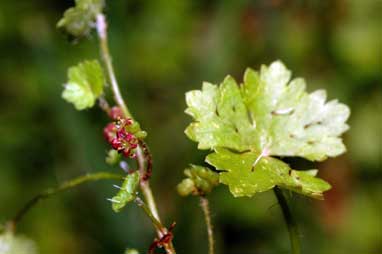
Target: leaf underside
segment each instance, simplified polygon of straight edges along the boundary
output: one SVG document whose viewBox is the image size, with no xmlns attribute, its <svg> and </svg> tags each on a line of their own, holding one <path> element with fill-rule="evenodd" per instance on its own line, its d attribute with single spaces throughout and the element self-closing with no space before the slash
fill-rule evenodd
<svg viewBox="0 0 382 254">
<path fill-rule="evenodd" d="M 316 171 L 300 171 L 292 170 L 287 164 L 271 156 L 289 156 L 300 157 L 313 161 L 322 161 L 329 157 L 333 157 L 343 153 L 346 149 L 339 136 L 348 129 L 346 121 L 350 113 L 349 107 L 335 100 L 326 102 L 326 92 L 322 89 L 309 94 L 305 90 L 305 81 L 300 78 L 291 80 L 291 73 L 279 60 L 268 66 L 262 66 L 259 73 L 251 69 L 247 69 L 244 76 L 244 82 L 239 86 L 233 78 L 229 76 L 218 86 L 210 83 L 204 83 L 202 89 L 188 92 L 186 96 L 187 107 L 186 112 L 195 119 L 187 128 L 185 132 L 190 139 L 198 143 L 198 149 L 212 149 L 216 151 L 207 157 L 206 161 L 218 169 L 223 171 L 220 175 L 220 182 L 229 185 L 232 194 L 236 196 L 251 196 L 256 193 L 268 190 L 277 185 L 314 198 L 322 198 L 322 192 L 329 189 L 330 185 L 313 175 Z"/>
</svg>

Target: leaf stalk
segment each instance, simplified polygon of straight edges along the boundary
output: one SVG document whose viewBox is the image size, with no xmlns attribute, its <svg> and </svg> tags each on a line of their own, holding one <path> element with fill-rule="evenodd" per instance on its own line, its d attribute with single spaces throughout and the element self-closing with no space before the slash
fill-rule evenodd
<svg viewBox="0 0 382 254">
<path fill-rule="evenodd" d="M 287 201 L 281 189 L 276 186 L 276 187 L 273 188 L 274 192 L 282 211 L 284 219 L 288 229 L 291 247 L 291 253 L 294 254 L 300 254 L 301 252 L 299 233 L 298 226 L 292 214 Z"/>
<path fill-rule="evenodd" d="M 107 72 L 116 103 L 120 106 L 126 117 L 133 118 L 124 100 L 120 91 L 118 83 L 115 75 L 114 68 L 112 63 L 112 59 L 109 48 L 107 34 L 107 24 L 105 14 L 99 13 L 96 18 L 96 24 L 97 32 L 99 40 L 99 44 L 102 58 Z"/>
<path fill-rule="evenodd" d="M 203 196 L 201 196 L 200 199 L 200 205 L 202 209 L 205 219 L 207 230 L 208 237 L 209 251 L 208 253 L 210 254 L 214 254 L 214 242 L 213 227 L 211 218 L 211 214 L 209 204 L 209 202 L 207 198 Z"/>
</svg>

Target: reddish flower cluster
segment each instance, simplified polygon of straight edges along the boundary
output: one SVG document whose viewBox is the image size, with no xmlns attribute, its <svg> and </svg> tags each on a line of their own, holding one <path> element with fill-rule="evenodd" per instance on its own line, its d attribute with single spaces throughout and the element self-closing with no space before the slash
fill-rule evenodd
<svg viewBox="0 0 382 254">
<path fill-rule="evenodd" d="M 128 132 L 128 128 L 134 123 L 130 118 L 122 118 L 123 115 L 121 110 L 117 107 L 113 107 L 109 113 L 109 115 L 115 122 L 108 124 L 104 129 L 104 134 L 105 138 L 112 147 L 114 149 L 121 153 L 126 157 L 135 158 L 135 152 L 138 145 L 138 138 L 132 133 Z"/>
</svg>

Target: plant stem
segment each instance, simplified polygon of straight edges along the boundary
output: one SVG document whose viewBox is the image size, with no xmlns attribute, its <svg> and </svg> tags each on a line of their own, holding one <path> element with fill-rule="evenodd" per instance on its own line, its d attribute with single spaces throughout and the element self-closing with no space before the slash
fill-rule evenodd
<svg viewBox="0 0 382 254">
<path fill-rule="evenodd" d="M 157 232 L 158 238 L 161 238 L 167 234 L 168 232 L 167 228 L 162 225 L 156 205 L 148 179 L 146 176 L 149 170 L 151 172 L 152 163 L 151 159 L 151 155 L 148 150 L 147 146 L 141 141 L 137 149 L 137 155 L 138 169 L 142 177 L 140 183 L 140 187 L 143 194 L 145 198 L 147 205 L 142 202 L 144 205 L 141 206 L 150 218 Z M 168 254 L 175 254 L 176 252 L 173 245 L 172 240 L 163 246 Z"/>
<path fill-rule="evenodd" d="M 160 220 L 159 216 L 154 197 L 153 196 L 149 183 L 150 182 L 143 177 L 140 182 L 140 186 L 142 191 L 145 198 L 145 200 L 152 213 L 157 220 L 160 221 Z M 140 172 L 141 176 L 143 176 L 146 174 L 145 161 L 143 150 L 141 145 L 139 145 L 137 149 L 137 155 L 138 169 Z"/>
<path fill-rule="evenodd" d="M 105 65 L 109 79 L 116 103 L 118 104 L 123 111 L 126 117 L 133 118 L 128 108 L 125 103 L 120 91 L 118 83 L 115 74 L 111 56 L 109 49 L 107 35 L 107 24 L 106 19 L 104 14 L 98 14 L 96 20 L 96 26 L 100 44 L 101 55 Z"/>
<path fill-rule="evenodd" d="M 165 228 L 161 223 L 152 213 L 149 207 L 138 197 L 135 200 L 136 204 L 144 210 L 144 211 L 158 231 L 160 231 L 163 236 L 166 232 Z"/>
<path fill-rule="evenodd" d="M 207 228 L 208 239 L 209 247 L 209 254 L 214 254 L 214 243 L 213 228 L 211 220 L 211 216 L 210 211 L 208 198 L 201 196 L 200 199 L 200 204 L 203 211 Z"/>
<path fill-rule="evenodd" d="M 162 226 L 162 230 L 158 230 L 156 223 L 154 223 L 153 218 L 158 222 L 161 223 L 159 215 L 151 189 L 149 184 L 148 177 L 150 176 L 152 164 L 151 155 L 145 143 L 141 142 L 137 149 L 137 160 L 140 173 L 143 176 L 140 182 L 140 187 L 144 196 L 147 206 L 142 206 L 152 221 L 154 226 L 157 230 L 157 234 L 160 239 L 162 237 L 169 232 L 166 228 Z M 107 35 L 107 24 L 105 16 L 103 13 L 97 15 L 96 22 L 97 33 L 99 38 L 101 55 L 107 71 L 115 101 L 123 111 L 126 118 L 127 117 L 133 119 L 133 117 L 128 108 L 121 94 L 113 68 L 111 55 L 109 49 Z M 164 246 L 168 254 L 176 254 L 175 250 L 171 241 Z M 145 168 L 145 164 L 147 164 L 147 169 Z"/>
<path fill-rule="evenodd" d="M 118 180 L 123 179 L 122 175 L 103 172 L 98 172 L 100 173 L 87 174 L 70 180 L 65 182 L 54 188 L 48 189 L 38 194 L 25 204 L 7 224 L 7 228 L 12 231 L 15 231 L 16 226 L 28 211 L 36 205 L 40 201 L 54 195 L 67 190 L 77 187 L 77 186 L 87 182 L 91 182 L 106 179 L 114 179 Z"/>
<path fill-rule="evenodd" d="M 286 222 L 289 234 L 290 241 L 291 247 L 291 253 L 294 254 L 299 254 L 301 253 L 300 246 L 300 242 L 299 235 L 298 226 L 292 214 L 288 205 L 288 203 L 281 189 L 280 190 L 277 186 L 273 189 L 279 204 L 281 208 L 285 222 Z"/>
</svg>

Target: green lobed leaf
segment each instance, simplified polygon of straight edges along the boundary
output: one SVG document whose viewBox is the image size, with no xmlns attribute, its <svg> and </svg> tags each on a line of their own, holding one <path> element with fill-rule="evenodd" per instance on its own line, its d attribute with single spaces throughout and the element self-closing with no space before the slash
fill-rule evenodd
<svg viewBox="0 0 382 254">
<path fill-rule="evenodd" d="M 205 82 L 201 91 L 199 90 L 191 91 L 186 94 L 186 100 L 188 107 L 185 112 L 197 120 L 189 125 L 185 132 L 189 138 L 198 142 L 198 149 L 208 149 L 216 147 L 227 147 L 241 151 L 245 150 L 254 145 L 255 141 L 257 137 L 256 130 L 249 120 L 247 110 L 241 97 L 240 91 L 234 79 L 228 76 L 219 87 L 215 85 Z"/>
<path fill-rule="evenodd" d="M 80 63 L 76 66 L 69 68 L 68 73 L 68 80 L 66 84 L 65 83 L 65 88 L 62 94 L 63 99 L 73 104 L 77 110 L 81 110 L 92 107 L 97 99 L 103 92 L 103 88 L 105 80 L 101 66 L 97 60 L 90 61 L 85 61 Z"/>
<path fill-rule="evenodd" d="M 121 187 L 116 196 L 115 196 L 111 199 L 112 203 L 112 209 L 116 212 L 120 212 L 122 208 L 124 208 L 128 203 L 133 201 L 136 197 L 136 192 L 139 184 L 140 178 L 139 172 L 137 171 L 127 175 Z"/>
<path fill-rule="evenodd" d="M 220 182 L 229 186 L 231 192 L 235 197 L 250 196 L 258 192 L 264 192 L 276 186 L 282 187 L 313 198 L 322 199 L 324 191 L 329 190 L 331 186 L 322 179 L 315 177 L 317 170 L 300 171 L 292 170 L 289 165 L 277 159 L 270 157 L 259 157 L 260 153 L 252 152 L 237 153 L 223 148 L 216 148 L 214 153 L 207 156 L 206 161 L 210 164 L 214 166 L 219 170 L 224 170 L 220 175 Z"/>
<path fill-rule="evenodd" d="M 202 90 L 189 91 L 186 95 L 186 100 L 188 107 L 185 112 L 193 117 L 194 121 L 185 130 L 186 135 L 192 140 L 198 143 L 198 149 L 214 149 L 216 152 L 207 157 L 207 162 L 223 171 L 220 175 L 220 181 L 228 185 L 235 196 L 251 196 L 257 192 L 265 191 L 277 185 L 314 198 L 322 198 L 322 192 L 329 189 L 330 185 L 310 173 L 314 171 L 294 171 L 286 164 L 272 156 L 297 156 L 313 161 L 321 161 L 329 157 L 337 156 L 346 150 L 342 140 L 339 136 L 349 128 L 346 122 L 350 113 L 349 107 L 334 100 L 326 102 L 326 92 L 322 89 L 309 94 L 305 90 L 305 82 L 302 78 L 291 79 L 291 73 L 279 60 L 268 66 L 262 66 L 260 72 L 249 69 L 245 72 L 243 84 L 239 86 L 233 78 L 229 76 L 218 86 L 208 83 L 203 84 Z"/>
<path fill-rule="evenodd" d="M 37 249 L 35 243 L 31 240 L 23 236 L 17 236 L 12 233 L 8 232 L 3 233 L 5 234 L 0 234 L 0 254 L 37 254 Z"/>
<path fill-rule="evenodd" d="M 82 37 L 88 35 L 94 26 L 95 20 L 97 14 L 101 13 L 104 6 L 104 0 L 75 0 L 75 7 L 70 8 L 66 10 L 62 18 L 58 21 L 57 26 L 58 28 L 62 29 L 70 35 L 77 37 Z"/>
<path fill-rule="evenodd" d="M 213 188 L 219 184 L 219 174 L 205 167 L 191 164 L 190 167 L 184 170 L 184 174 L 188 177 L 186 179 L 182 180 L 182 182 L 178 184 L 177 188 L 178 192 L 181 196 L 187 196 L 191 194 L 194 195 L 198 195 L 202 196 L 207 194 L 211 192 Z"/>
<path fill-rule="evenodd" d="M 262 151 L 266 149 L 269 155 L 282 156 L 297 156 L 312 160 L 322 161 L 329 156 L 333 157 L 345 152 L 345 148 L 339 136 L 349 128 L 345 122 L 349 118 L 350 110 L 346 105 L 339 103 L 335 100 L 325 103 L 327 93 L 322 89 L 309 94 L 305 90 L 305 80 L 298 78 L 290 81 L 291 74 L 281 62 L 276 61 L 268 67 L 262 66 L 260 74 L 248 68 L 245 74 L 243 84 L 239 87 L 233 78 L 228 76 L 219 86 L 204 82 L 202 90 L 189 91 L 186 95 L 187 106 L 186 113 L 192 116 L 195 121 L 189 125 L 185 132 L 188 137 L 197 142 L 200 149 L 212 149 L 216 147 L 225 147 L 239 151 L 252 150 Z"/>
</svg>

